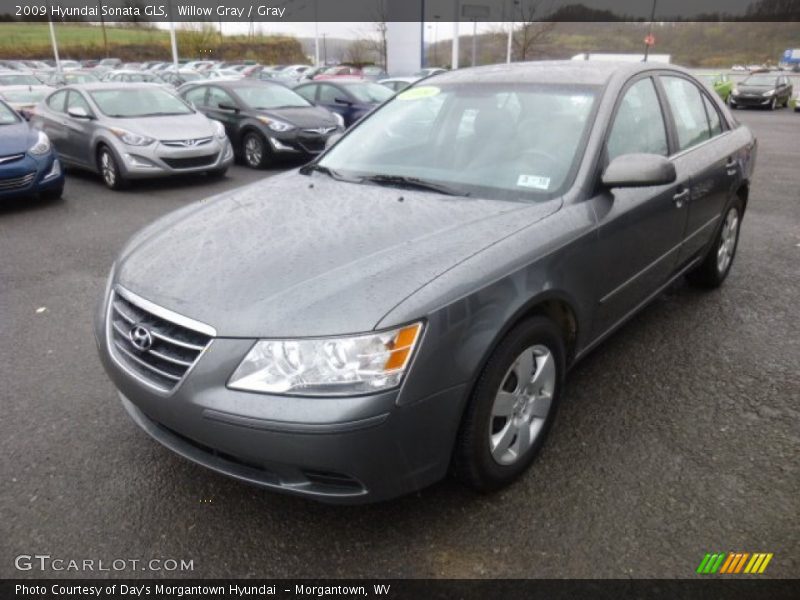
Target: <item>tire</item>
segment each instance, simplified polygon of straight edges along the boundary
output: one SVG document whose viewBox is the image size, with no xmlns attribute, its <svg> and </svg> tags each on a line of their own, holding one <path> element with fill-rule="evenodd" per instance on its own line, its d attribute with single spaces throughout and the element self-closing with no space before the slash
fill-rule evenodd
<svg viewBox="0 0 800 600">
<path fill-rule="evenodd" d="M 728 207 L 723 217 L 721 226 L 712 244 L 706 257 L 700 265 L 688 273 L 687 278 L 695 286 L 708 289 L 713 289 L 719 287 L 727 277 L 733 264 L 738 243 L 743 210 L 743 203 L 741 199 L 737 199 L 733 204 Z M 735 219 L 734 231 L 731 231 L 732 219 Z"/>
<path fill-rule="evenodd" d="M 118 165 L 116 158 L 112 150 L 106 146 L 101 146 L 98 151 L 97 159 L 98 169 L 105 185 L 110 189 L 116 191 L 124 188 L 127 184 L 127 180 L 123 177 Z"/>
<path fill-rule="evenodd" d="M 221 179 L 225 177 L 229 167 L 219 168 L 220 169 L 211 170 L 207 172 L 208 177 L 215 179 Z"/>
<path fill-rule="evenodd" d="M 525 320 L 511 330 L 492 353 L 481 373 L 469 400 L 454 450 L 453 469 L 457 478 L 477 491 L 486 492 L 499 489 L 511 483 L 529 467 L 543 444 L 555 416 L 564 378 L 566 354 L 561 331 L 555 323 L 546 317 L 536 316 Z M 526 390 L 521 382 L 529 380 L 532 376 Z"/>
<path fill-rule="evenodd" d="M 254 169 L 258 169 L 266 167 L 269 161 L 269 148 L 266 139 L 259 133 L 251 131 L 244 135 L 242 142 L 241 154 L 245 165 Z"/>
</svg>

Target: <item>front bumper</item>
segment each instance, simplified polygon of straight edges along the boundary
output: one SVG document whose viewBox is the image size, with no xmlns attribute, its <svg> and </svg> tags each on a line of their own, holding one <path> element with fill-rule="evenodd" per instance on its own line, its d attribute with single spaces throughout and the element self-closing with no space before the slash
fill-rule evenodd
<svg viewBox="0 0 800 600">
<path fill-rule="evenodd" d="M 730 95 L 730 101 L 733 106 L 752 107 L 764 107 L 769 106 L 775 96 L 764 97 L 760 95 L 756 96 L 740 95 Z"/>
<path fill-rule="evenodd" d="M 107 298 L 94 323 L 101 361 L 121 395 L 123 406 L 135 422 L 157 441 L 182 456 L 218 472 L 258 486 L 333 503 L 363 503 L 389 499 L 430 485 L 446 475 L 465 390 L 463 386 L 451 388 L 409 405 L 397 406 L 398 390 L 367 396 L 324 398 L 305 398 L 252 393 L 227 389 L 226 382 L 255 340 L 214 337 L 181 382 L 169 392 L 150 389 L 120 361 L 110 342 Z"/>
<path fill-rule="evenodd" d="M 329 137 L 342 131 L 338 128 L 324 128 L 324 131 L 312 129 L 302 129 L 279 133 L 265 129 L 273 153 L 280 155 L 301 155 L 314 156 L 322 152 Z"/>
<path fill-rule="evenodd" d="M 226 168 L 232 164 L 234 157 L 233 150 L 229 141 L 215 138 L 201 146 L 183 148 L 168 146 L 161 141 L 145 147 L 129 146 L 115 140 L 113 144 L 119 159 L 119 164 L 124 176 L 129 179 L 141 179 L 217 170 Z"/>
<path fill-rule="evenodd" d="M 0 199 L 8 199 L 31 196 L 63 187 L 65 178 L 61 164 L 54 153 L 50 152 L 44 156 L 35 158 L 27 154 L 18 160 L 0 165 Z"/>
</svg>

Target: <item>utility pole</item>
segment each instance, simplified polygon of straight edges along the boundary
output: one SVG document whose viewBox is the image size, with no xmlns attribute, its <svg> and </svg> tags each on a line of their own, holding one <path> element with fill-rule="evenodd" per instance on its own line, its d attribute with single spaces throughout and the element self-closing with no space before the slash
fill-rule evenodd
<svg viewBox="0 0 800 600">
<path fill-rule="evenodd" d="M 49 30 L 51 39 L 51 43 L 54 54 L 56 65 L 56 72 L 59 76 L 62 73 L 61 66 L 54 26 L 52 19 L 50 15 L 50 1 L 48 0 L 47 3 L 48 16 Z"/>
<path fill-rule="evenodd" d="M 103 13 L 101 9 L 100 0 L 98 0 L 97 5 L 98 11 L 100 18 L 102 32 L 104 45 L 104 55 L 107 59 L 109 57 L 107 35 Z"/>
<path fill-rule="evenodd" d="M 451 68 L 454 70 L 458 69 L 459 63 L 459 30 L 460 8 L 459 0 L 454 0 L 455 6 L 455 19 L 453 25 L 452 55 L 451 60 Z"/>
<path fill-rule="evenodd" d="M 476 66 L 477 38 L 477 20 L 473 18 L 472 44 L 471 53 L 471 66 L 474 67 Z"/>
</svg>

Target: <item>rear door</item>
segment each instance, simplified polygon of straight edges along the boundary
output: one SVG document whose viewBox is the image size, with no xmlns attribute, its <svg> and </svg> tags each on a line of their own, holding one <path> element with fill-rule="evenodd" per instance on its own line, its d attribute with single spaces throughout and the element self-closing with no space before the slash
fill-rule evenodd
<svg viewBox="0 0 800 600">
<path fill-rule="evenodd" d="M 666 185 L 624 188 L 602 189 L 594 201 L 598 222 L 598 309 L 594 334 L 601 335 L 634 310 L 667 282 L 676 269 L 680 247 L 687 221 L 686 201 L 690 193 L 691 175 L 684 169 L 674 183 Z M 639 153 L 668 156 L 672 147 L 663 105 L 653 76 L 645 75 L 632 80 L 622 92 L 607 137 L 605 153 L 605 165 L 618 156 Z"/>
<path fill-rule="evenodd" d="M 660 79 L 668 109 L 668 119 L 674 127 L 677 146 L 672 158 L 677 171 L 692 179 L 692 189 L 686 204 L 688 215 L 687 230 L 678 260 L 681 265 L 691 261 L 707 245 L 716 229 L 716 225 L 730 193 L 731 187 L 739 173 L 736 152 L 726 141 L 728 131 L 713 101 L 691 79 L 677 75 L 662 75 Z"/>
</svg>

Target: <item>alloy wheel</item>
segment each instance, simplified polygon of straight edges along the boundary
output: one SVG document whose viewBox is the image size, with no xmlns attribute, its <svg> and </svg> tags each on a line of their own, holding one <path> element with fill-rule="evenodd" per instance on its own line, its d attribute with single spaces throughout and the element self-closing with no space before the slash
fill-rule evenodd
<svg viewBox="0 0 800 600">
<path fill-rule="evenodd" d="M 117 179 L 116 166 L 113 158 L 108 151 L 104 150 L 100 156 L 100 163 L 102 176 L 108 187 L 113 187 L 115 184 Z"/>
<path fill-rule="evenodd" d="M 245 142 L 245 157 L 249 166 L 254 167 L 260 166 L 263 158 L 264 150 L 262 141 L 256 135 L 249 135 Z"/>
<path fill-rule="evenodd" d="M 731 264 L 736 247 L 739 225 L 739 218 L 737 209 L 733 207 L 728 212 L 724 221 L 720 235 L 720 241 L 717 252 L 717 269 L 720 274 L 724 274 Z"/>
<path fill-rule="evenodd" d="M 523 351 L 512 364 L 503 379 L 493 403 L 490 422 L 489 441 L 491 455 L 496 462 L 502 465 L 511 465 L 521 458 L 534 443 L 541 431 L 550 409 L 556 385 L 557 375 L 555 359 L 551 351 L 545 345 L 534 345 Z"/>
</svg>

